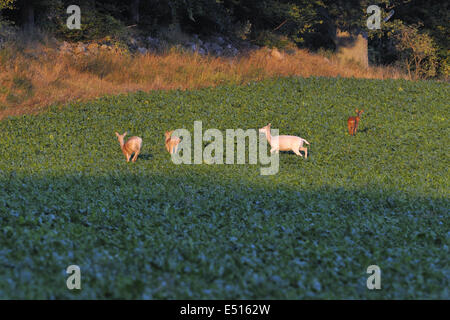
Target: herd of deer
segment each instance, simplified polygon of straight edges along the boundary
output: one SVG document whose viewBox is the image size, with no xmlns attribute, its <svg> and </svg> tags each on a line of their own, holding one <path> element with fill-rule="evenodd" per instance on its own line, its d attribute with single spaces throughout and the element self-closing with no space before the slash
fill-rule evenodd
<svg viewBox="0 0 450 320">
<path fill-rule="evenodd" d="M 259 132 L 264 133 L 269 144 L 270 144 L 271 148 L 270 152 L 288 151 L 292 151 L 297 155 L 302 156 L 300 152 L 302 150 L 305 154 L 305 160 L 307 157 L 307 148 L 302 145 L 305 143 L 309 145 L 309 142 L 302 138 L 295 136 L 282 135 L 278 136 L 271 136 L 270 129 L 271 123 L 260 129 Z M 124 142 L 124 138 L 127 134 L 127 131 L 121 135 L 116 132 L 116 135 L 120 144 L 121 149 L 126 158 L 127 163 L 133 154 L 132 162 L 135 162 L 141 150 L 142 144 L 142 138 L 135 136 L 131 137 L 128 141 Z M 171 154 L 177 152 L 177 147 L 181 140 L 177 137 L 172 137 L 173 131 L 165 131 L 165 142 L 166 150 Z M 360 119 L 360 116 L 364 111 L 356 109 L 356 116 L 349 117 L 347 121 L 348 129 L 350 135 L 355 136 Z"/>
</svg>

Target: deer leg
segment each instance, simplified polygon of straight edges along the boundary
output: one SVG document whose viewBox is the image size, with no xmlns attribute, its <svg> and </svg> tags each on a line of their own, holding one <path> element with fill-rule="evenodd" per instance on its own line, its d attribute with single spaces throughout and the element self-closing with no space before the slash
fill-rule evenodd
<svg viewBox="0 0 450 320">
<path fill-rule="evenodd" d="M 141 151 L 136 151 L 134 156 L 132 160 L 132 162 L 135 162 L 136 161 L 138 156 L 140 152 Z"/>
<path fill-rule="evenodd" d="M 301 157 L 302 157 L 302 154 L 298 151 L 302 149 L 300 148 L 298 149 L 292 149 L 293 152 L 297 155 Z"/>
<path fill-rule="evenodd" d="M 355 126 L 355 122 L 353 121 L 352 121 L 348 123 L 348 130 L 350 135 L 354 135 Z"/>
<path fill-rule="evenodd" d="M 171 154 L 172 154 L 176 153 L 177 149 L 177 145 L 176 143 L 172 143 L 170 149 L 171 147 Z"/>
<path fill-rule="evenodd" d="M 306 147 L 300 147 L 299 151 L 300 149 L 300 151 L 304 151 L 305 155 L 305 160 L 307 158 L 308 152 Z"/>
</svg>

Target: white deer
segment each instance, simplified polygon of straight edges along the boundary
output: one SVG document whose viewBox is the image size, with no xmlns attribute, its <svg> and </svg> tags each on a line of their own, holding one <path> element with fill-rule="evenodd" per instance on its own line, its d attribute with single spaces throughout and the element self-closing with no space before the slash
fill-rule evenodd
<svg viewBox="0 0 450 320">
<path fill-rule="evenodd" d="M 292 150 L 296 155 L 303 156 L 299 151 L 304 151 L 305 155 L 305 160 L 307 157 L 307 148 L 303 147 L 303 143 L 309 144 L 309 142 L 302 138 L 295 136 L 283 135 L 275 136 L 271 136 L 270 128 L 271 124 L 269 124 L 259 130 L 260 133 L 264 133 L 271 148 L 270 152 L 288 151 Z"/>
</svg>

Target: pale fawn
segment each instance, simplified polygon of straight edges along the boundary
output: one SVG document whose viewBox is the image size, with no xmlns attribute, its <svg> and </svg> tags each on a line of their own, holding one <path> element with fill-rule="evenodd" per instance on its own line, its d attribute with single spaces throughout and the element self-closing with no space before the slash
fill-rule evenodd
<svg viewBox="0 0 450 320">
<path fill-rule="evenodd" d="M 279 135 L 281 136 L 271 136 L 270 128 L 271 124 L 269 123 L 268 125 L 258 130 L 260 131 L 258 132 L 265 133 L 267 140 L 271 147 L 270 153 L 281 151 L 293 151 L 296 155 L 303 156 L 299 151 L 304 151 L 305 155 L 305 159 L 307 158 L 308 152 L 306 147 L 303 147 L 303 143 L 309 144 L 309 142 L 304 139 L 297 136 Z"/>
<path fill-rule="evenodd" d="M 140 137 L 134 136 L 129 138 L 127 142 L 124 143 L 124 138 L 127 134 L 127 132 L 126 132 L 121 135 L 117 132 L 115 132 L 116 135 L 120 144 L 122 151 L 126 158 L 126 161 L 129 162 L 131 156 L 134 152 L 134 155 L 131 162 L 135 162 L 141 150 L 142 144 L 142 140 Z"/>
<path fill-rule="evenodd" d="M 355 116 L 349 117 L 347 121 L 349 134 L 353 136 L 354 135 L 356 134 L 357 128 L 360 120 L 360 116 L 363 112 L 363 110 L 360 110 L 356 109 L 356 112 L 357 116 Z"/>
<path fill-rule="evenodd" d="M 180 138 L 174 136 L 174 137 L 171 136 L 173 132 L 173 130 L 171 131 L 166 131 L 165 134 L 165 142 L 166 150 L 171 154 L 176 153 L 178 148 L 178 144 L 181 142 Z"/>
</svg>

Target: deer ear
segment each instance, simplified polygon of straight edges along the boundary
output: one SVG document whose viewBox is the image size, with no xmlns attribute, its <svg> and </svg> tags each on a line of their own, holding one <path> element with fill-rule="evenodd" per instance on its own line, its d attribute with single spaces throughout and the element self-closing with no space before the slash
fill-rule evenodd
<svg viewBox="0 0 450 320">
<path fill-rule="evenodd" d="M 127 134 L 127 132 L 125 132 L 124 131 L 123 136 L 126 136 Z"/>
<path fill-rule="evenodd" d="M 118 132 L 115 132 L 115 134 L 118 138 L 120 136 Z"/>
<path fill-rule="evenodd" d="M 358 113 L 358 109 L 356 109 L 356 113 Z"/>
<path fill-rule="evenodd" d="M 271 123 L 269 123 L 268 125 L 270 128 L 271 124 Z"/>
</svg>

